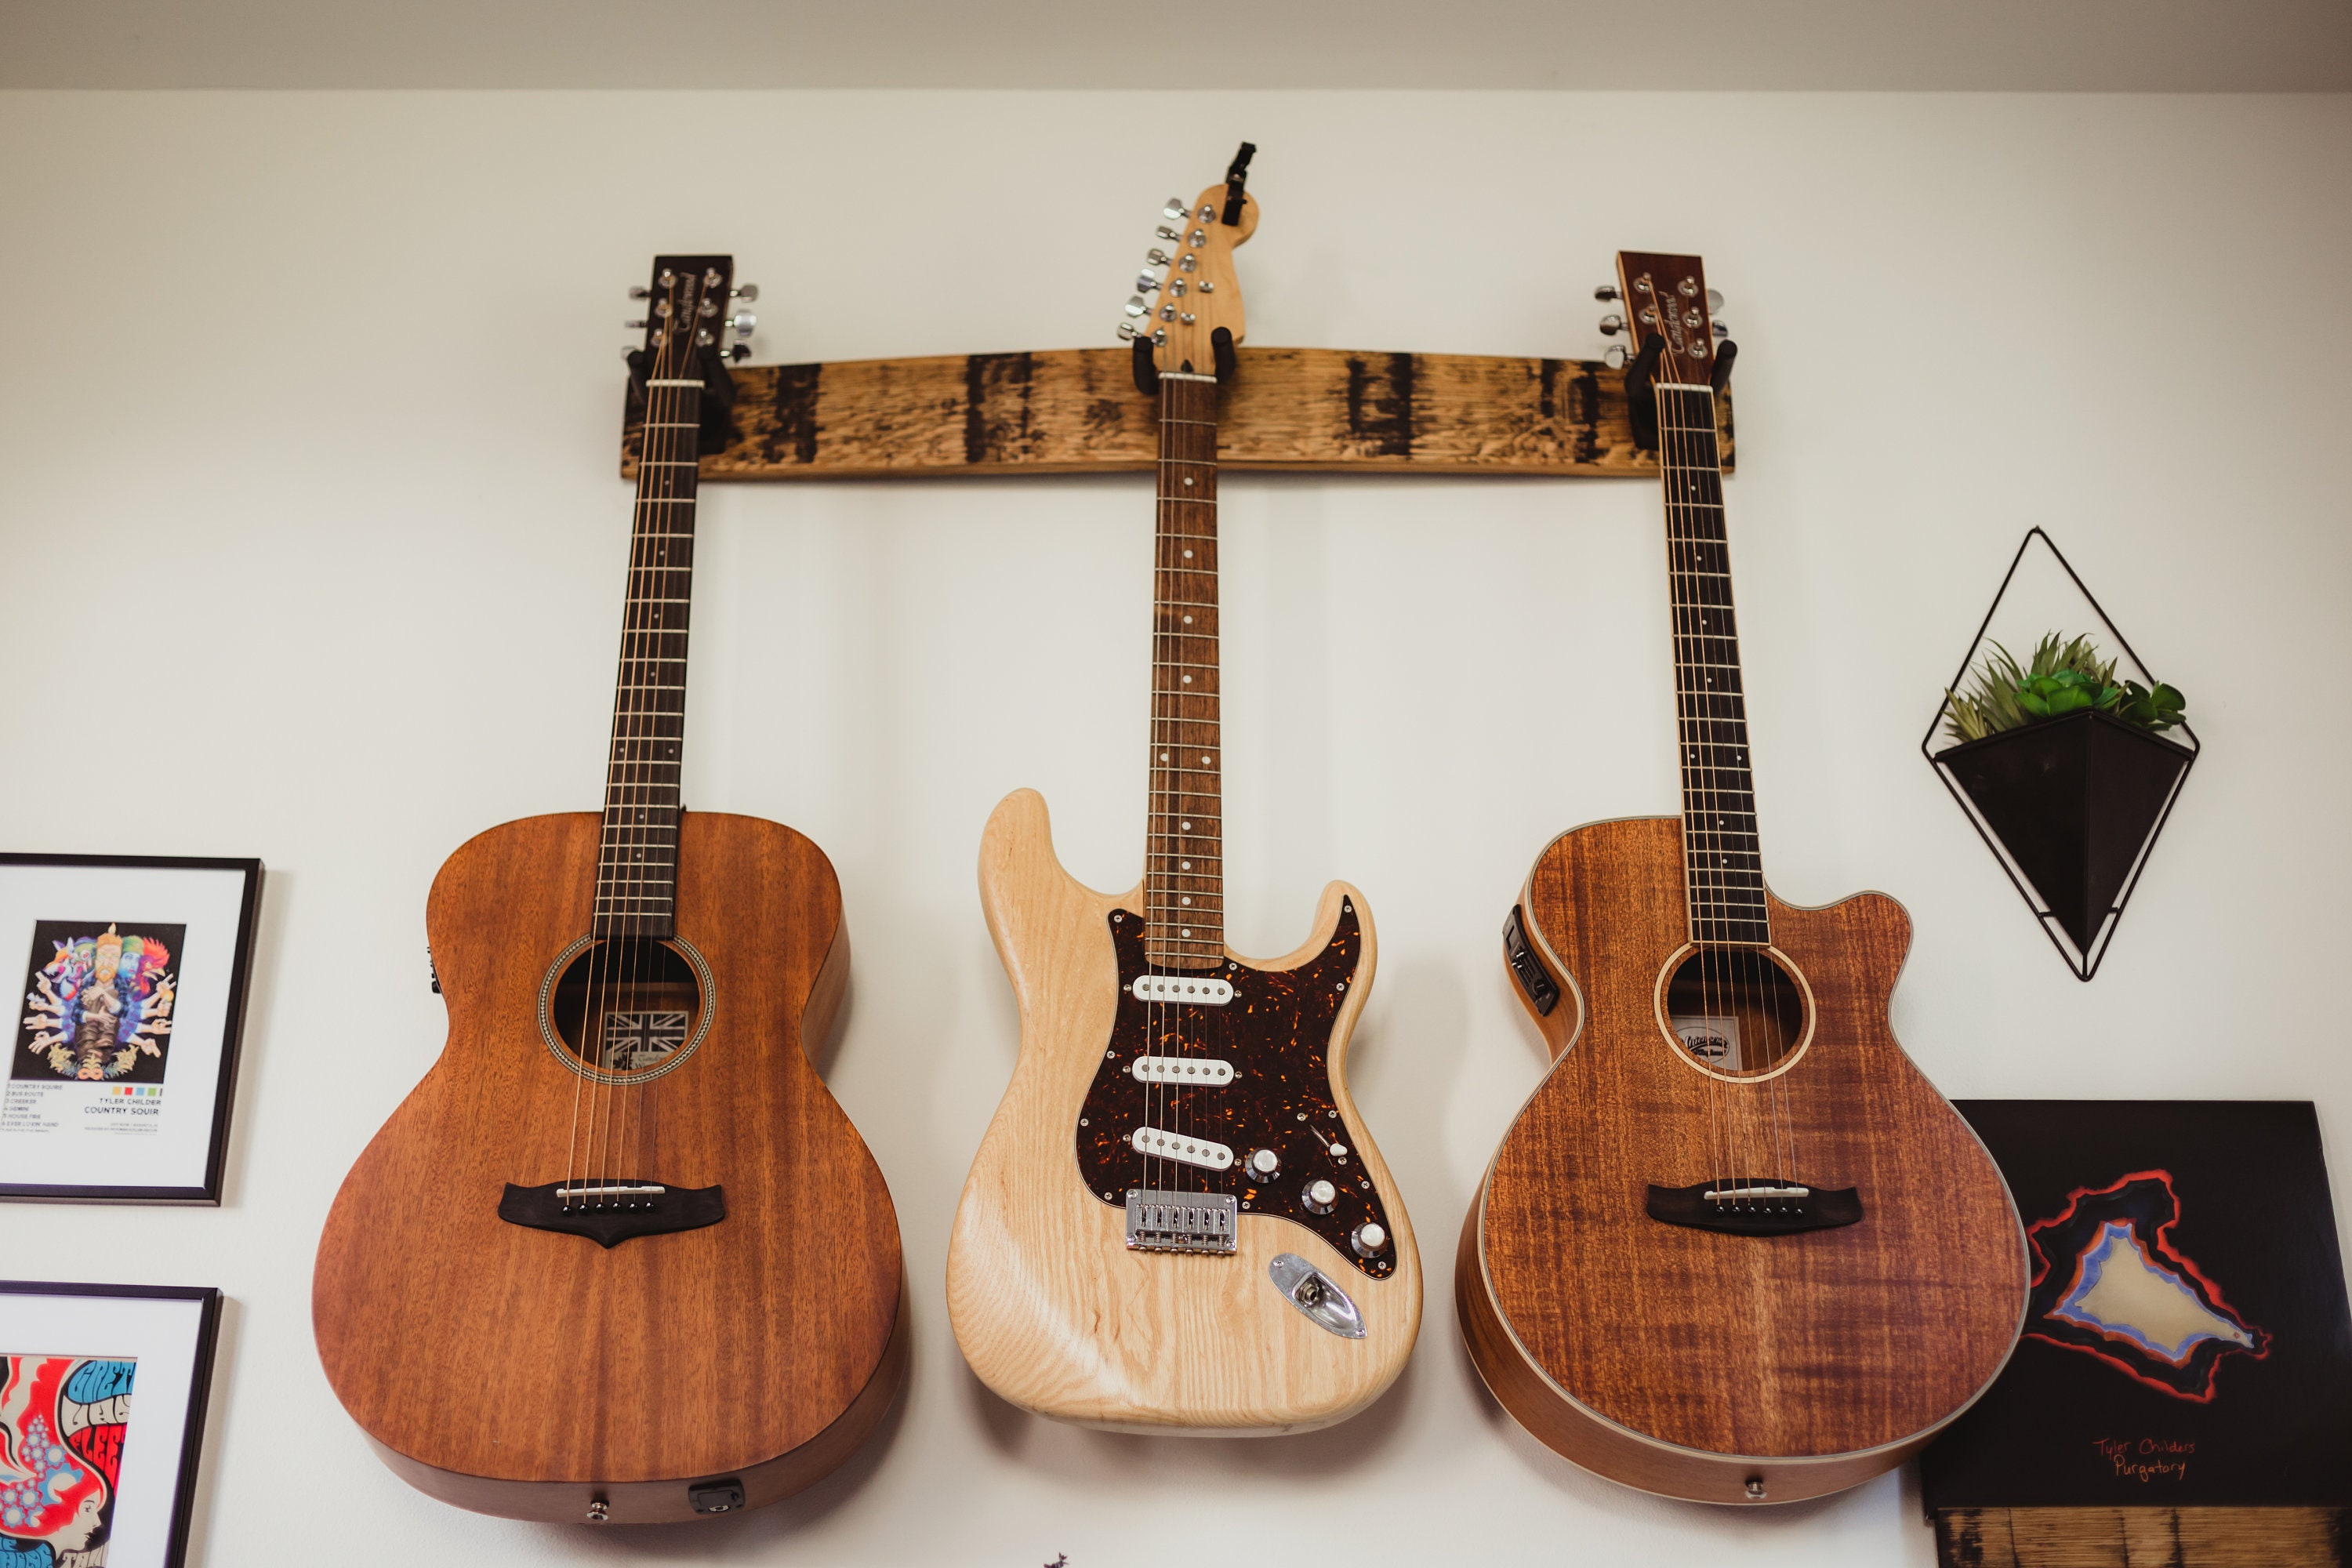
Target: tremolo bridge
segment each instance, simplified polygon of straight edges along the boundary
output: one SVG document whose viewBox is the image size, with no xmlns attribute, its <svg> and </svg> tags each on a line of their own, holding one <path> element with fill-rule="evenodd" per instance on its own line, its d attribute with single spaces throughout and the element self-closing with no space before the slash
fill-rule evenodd
<svg viewBox="0 0 2352 1568">
<path fill-rule="evenodd" d="M 1230 1253 L 1236 1251 L 1237 1200 L 1232 1194 L 1184 1193 L 1131 1188 L 1126 1194 L 1126 1245 L 1136 1250 Z"/>
</svg>

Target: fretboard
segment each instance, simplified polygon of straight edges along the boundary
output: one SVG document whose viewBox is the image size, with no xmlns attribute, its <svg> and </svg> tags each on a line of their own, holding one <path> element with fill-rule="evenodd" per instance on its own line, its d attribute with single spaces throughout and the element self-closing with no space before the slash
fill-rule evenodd
<svg viewBox="0 0 2352 1568">
<path fill-rule="evenodd" d="M 1212 377 L 1162 372 L 1157 508 L 1150 813 L 1145 883 L 1147 961 L 1156 969 L 1206 969 L 1223 962 L 1216 466 L 1217 384 Z"/>
<path fill-rule="evenodd" d="M 1726 530 L 1713 393 L 1707 387 L 1660 383 L 1656 389 L 1669 560 L 1689 932 L 1695 943 L 1767 944 L 1770 940 L 1759 839 Z"/>
<path fill-rule="evenodd" d="M 696 501 L 700 382 L 656 377 L 648 382 L 593 928 L 595 936 L 671 936 L 674 931 L 682 748 Z"/>
</svg>

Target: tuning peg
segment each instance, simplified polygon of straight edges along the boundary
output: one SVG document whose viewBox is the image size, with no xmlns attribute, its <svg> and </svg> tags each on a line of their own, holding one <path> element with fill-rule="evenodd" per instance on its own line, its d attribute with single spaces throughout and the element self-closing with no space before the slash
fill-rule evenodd
<svg viewBox="0 0 2352 1568">
<path fill-rule="evenodd" d="M 750 311 L 742 311 L 733 315 L 729 323 L 738 337 L 748 337 L 753 334 L 756 328 L 757 317 Z"/>
<path fill-rule="evenodd" d="M 1595 288 L 1593 297 L 1598 301 L 1605 302 L 1615 301 L 1621 298 L 1619 290 L 1614 285 L 1604 284 Z"/>
<path fill-rule="evenodd" d="M 1157 237 L 1172 242 L 1181 242 L 1181 232 L 1162 224 L 1155 230 Z"/>
<path fill-rule="evenodd" d="M 1724 297 L 1718 290 L 1709 288 L 1705 291 L 1709 312 L 1715 312 L 1722 310 L 1724 303 Z"/>
<path fill-rule="evenodd" d="M 1139 296 L 1130 298 L 1125 307 L 1125 313 L 1131 318 L 1141 318 L 1149 313 L 1149 304 Z"/>
<path fill-rule="evenodd" d="M 751 283 L 746 283 L 730 289 L 730 296 L 746 303 L 756 302 L 760 296 L 759 285 Z"/>
<path fill-rule="evenodd" d="M 1728 337 L 1729 330 L 1727 324 L 1720 320 L 1713 320 L 1712 324 L 1713 335 L 1717 339 L 1724 339 Z"/>
<path fill-rule="evenodd" d="M 1598 329 L 1603 336 L 1614 336 L 1625 330 L 1626 322 L 1622 315 L 1612 313 L 1601 318 L 1598 324 Z"/>
<path fill-rule="evenodd" d="M 730 347 L 727 352 L 729 362 L 738 363 L 750 357 L 751 351 L 749 345 L 739 341 Z"/>
<path fill-rule="evenodd" d="M 1171 258 L 1167 253 L 1155 247 L 1148 250 L 1146 259 L 1149 266 L 1164 267 L 1170 263 Z"/>
<path fill-rule="evenodd" d="M 623 324 L 625 330 L 638 331 L 646 328 L 649 323 L 644 319 L 625 321 Z"/>
<path fill-rule="evenodd" d="M 1138 275 L 1135 286 L 1139 291 L 1155 291 L 1160 287 L 1160 279 L 1147 269 Z"/>
<path fill-rule="evenodd" d="M 1172 220 L 1182 220 L 1189 216 L 1190 209 L 1189 203 L 1181 196 L 1171 196 L 1163 206 L 1163 216 Z"/>
<path fill-rule="evenodd" d="M 645 286 L 631 286 L 627 291 L 627 297 L 632 300 L 645 300 L 650 298 L 650 289 Z"/>
<path fill-rule="evenodd" d="M 1123 341 L 1130 341 L 1140 335 L 1137 327 L 1131 321 L 1121 321 L 1118 327 L 1118 336 Z"/>
</svg>

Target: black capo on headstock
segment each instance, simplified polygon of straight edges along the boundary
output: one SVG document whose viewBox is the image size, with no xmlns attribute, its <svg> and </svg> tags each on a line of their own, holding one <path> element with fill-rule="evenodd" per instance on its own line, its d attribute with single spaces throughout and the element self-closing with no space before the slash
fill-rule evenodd
<svg viewBox="0 0 2352 1568">
<path fill-rule="evenodd" d="M 1656 369 L 1664 346 L 1664 336 L 1654 333 L 1644 343 L 1640 353 L 1626 364 L 1624 386 L 1628 418 L 1636 449 L 1655 452 L 1659 447 L 1657 406 L 1654 392 Z M 1716 350 L 1709 379 L 1711 387 L 1719 395 L 1726 390 L 1738 350 L 1735 341 L 1724 340 Z"/>
<path fill-rule="evenodd" d="M 1247 167 L 1256 149 L 1254 143 L 1243 142 L 1226 174 L 1226 199 L 1221 213 L 1221 223 L 1227 226 L 1238 226 L 1243 212 Z"/>
</svg>

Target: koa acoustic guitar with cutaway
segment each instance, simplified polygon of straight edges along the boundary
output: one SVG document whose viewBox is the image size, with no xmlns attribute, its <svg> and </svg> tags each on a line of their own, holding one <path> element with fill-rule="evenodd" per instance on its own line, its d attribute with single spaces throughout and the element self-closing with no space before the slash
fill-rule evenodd
<svg viewBox="0 0 2352 1568">
<path fill-rule="evenodd" d="M 604 811 L 511 821 L 469 840 L 445 863 L 429 895 L 427 932 L 449 1018 L 441 1058 L 362 1153 L 332 1205 L 316 1261 L 312 1312 L 319 1352 L 334 1391 L 395 1473 L 436 1498 L 480 1511 L 536 1520 L 629 1522 L 683 1520 L 769 1503 L 830 1472 L 877 1426 L 904 1376 L 908 1335 L 896 1213 L 876 1163 L 803 1052 L 825 1036 L 848 976 L 838 885 L 825 856 L 793 829 L 757 818 L 680 810 L 679 784 L 700 431 L 726 429 L 730 258 L 678 255 L 656 261 L 644 349 L 631 359 L 643 394 L 644 434 Z"/>
<path fill-rule="evenodd" d="M 1683 815 L 1600 823 L 1566 832 L 1544 848 L 1505 928 L 1506 959 L 1555 1057 L 1496 1154 L 1461 1234 L 1456 1302 L 1470 1354 L 1495 1396 L 1530 1433 L 1579 1465 L 1648 1491 L 1713 1502 L 1781 1502 L 1838 1490 L 1895 1466 L 1972 1402 L 2004 1364 L 2022 1321 L 2027 1274 L 2022 1232 L 2000 1173 L 1970 1130 L 1908 1059 L 1888 1027 L 1887 1004 L 1909 942 L 1908 917 L 1892 899 L 1868 892 L 1823 908 L 1795 908 L 1770 895 L 1761 871 L 1718 461 L 1716 393 L 1735 351 L 1714 343 L 1709 300 L 1698 258 L 1622 253 L 1619 290 L 1638 351 L 1629 369 L 1628 403 L 1654 418 L 1664 479 Z"/>
<path fill-rule="evenodd" d="M 1340 882 L 1325 889 L 1311 939 L 1286 959 L 1251 961 L 1225 945 L 1216 503 L 1218 393 L 1244 326 L 1231 253 L 1256 226 L 1257 205 L 1244 190 L 1247 144 L 1223 184 L 1169 204 L 1139 296 L 1129 303 L 1137 384 L 1159 406 L 1148 827 L 1142 885 L 1116 898 L 1081 887 L 1056 862 L 1043 799 L 1024 789 L 999 805 L 982 837 L 979 879 L 987 921 L 1020 1005 L 1021 1047 L 1013 1079 L 975 1160 L 955 1218 L 947 1276 L 951 1324 L 968 1363 L 997 1394 L 1036 1414 L 1090 1426 L 1139 1432 L 1267 1435 L 1324 1426 L 1361 1409 L 1393 1382 L 1415 1342 L 1421 1309 L 1420 1268 L 1404 1208 L 1348 1093 L 1344 1055 L 1374 971 L 1374 931 L 1360 894 Z"/>
</svg>

